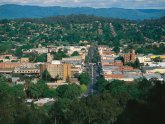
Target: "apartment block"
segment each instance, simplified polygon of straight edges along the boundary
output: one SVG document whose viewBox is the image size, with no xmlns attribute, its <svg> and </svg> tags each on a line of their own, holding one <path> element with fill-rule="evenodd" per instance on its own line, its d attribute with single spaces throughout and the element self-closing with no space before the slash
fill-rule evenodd
<svg viewBox="0 0 165 124">
<path fill-rule="evenodd" d="M 40 69 L 41 73 L 42 73 L 46 70 L 47 70 L 52 78 L 56 78 L 58 75 L 62 80 L 66 80 L 69 76 L 70 79 L 71 75 L 71 64 L 58 64 L 60 63 L 56 64 L 50 64 L 46 63 L 48 64 L 41 64 Z"/>
</svg>

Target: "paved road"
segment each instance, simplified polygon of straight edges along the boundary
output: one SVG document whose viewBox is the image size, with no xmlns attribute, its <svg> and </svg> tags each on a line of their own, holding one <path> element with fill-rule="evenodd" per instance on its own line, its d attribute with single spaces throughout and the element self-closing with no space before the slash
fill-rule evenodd
<svg viewBox="0 0 165 124">
<path fill-rule="evenodd" d="M 92 60 L 95 53 L 94 52 L 95 50 L 94 49 L 96 48 L 92 47 L 90 48 L 89 49 L 89 54 L 88 52 L 89 59 L 87 65 L 87 71 L 89 72 L 91 79 L 92 80 L 88 83 L 88 87 L 87 91 L 84 96 L 93 95 L 97 94 L 96 87 L 97 79 L 99 78 L 100 74 L 100 69 L 98 63 L 92 63 Z"/>
</svg>

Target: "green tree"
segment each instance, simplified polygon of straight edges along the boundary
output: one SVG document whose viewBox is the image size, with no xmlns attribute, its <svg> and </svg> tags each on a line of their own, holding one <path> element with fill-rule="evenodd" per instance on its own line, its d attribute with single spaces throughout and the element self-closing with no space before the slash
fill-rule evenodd
<svg viewBox="0 0 165 124">
<path fill-rule="evenodd" d="M 81 100 L 76 100 L 71 104 L 67 115 L 68 121 L 72 124 L 88 124 L 92 123 L 99 124 L 106 124 L 115 122 L 117 116 L 122 112 L 122 108 L 119 106 L 118 102 L 119 101 L 110 95 L 110 94 L 105 93 L 103 94 L 94 96 L 90 96 L 85 98 L 79 99 Z"/>
<path fill-rule="evenodd" d="M 119 46 L 115 46 L 113 49 L 114 52 L 118 54 L 120 51 L 120 50 Z"/>
<path fill-rule="evenodd" d="M 75 51 L 70 55 L 73 56 L 79 56 L 79 53 L 76 51 Z"/>
<path fill-rule="evenodd" d="M 100 77 L 97 81 L 96 85 L 97 89 L 97 90 L 99 93 L 103 93 L 106 89 L 106 86 L 110 83 L 102 77 Z"/>
<path fill-rule="evenodd" d="M 16 85 L 12 88 L 13 90 L 14 95 L 19 98 L 25 98 L 24 86 L 20 84 L 18 85 Z"/>
<path fill-rule="evenodd" d="M 83 85 L 82 83 L 81 88 L 82 93 L 85 93 L 87 91 L 87 87 L 84 83 Z"/>
<path fill-rule="evenodd" d="M 86 72 L 82 72 L 84 73 L 81 73 L 78 79 L 79 79 L 81 86 L 83 84 L 87 85 L 90 81 L 90 78 L 88 73 Z"/>
<path fill-rule="evenodd" d="M 19 57 L 21 57 L 23 55 L 22 50 L 21 48 L 17 48 L 15 52 L 15 55 Z"/>
<path fill-rule="evenodd" d="M 56 89 L 56 93 L 57 97 L 64 98 L 66 98 L 71 99 L 71 100 L 76 98 L 80 96 L 81 92 L 81 89 L 78 85 L 74 84 L 67 84 L 69 85 L 64 85 L 60 86 Z"/>
<path fill-rule="evenodd" d="M 44 52 L 43 54 L 38 55 L 36 59 L 36 62 L 46 62 L 47 58 L 47 56 Z"/>
<path fill-rule="evenodd" d="M 134 63 L 134 68 L 140 68 L 140 63 L 138 58 L 136 58 L 136 61 Z"/>
<path fill-rule="evenodd" d="M 51 77 L 50 73 L 46 70 L 42 73 L 42 80 L 47 81 L 51 81 Z"/>
<path fill-rule="evenodd" d="M 44 81 L 40 81 L 36 84 L 30 84 L 27 90 L 27 94 L 31 96 L 29 97 L 36 98 L 43 97 L 45 93 L 48 89 L 48 87 L 45 83 Z"/>
</svg>

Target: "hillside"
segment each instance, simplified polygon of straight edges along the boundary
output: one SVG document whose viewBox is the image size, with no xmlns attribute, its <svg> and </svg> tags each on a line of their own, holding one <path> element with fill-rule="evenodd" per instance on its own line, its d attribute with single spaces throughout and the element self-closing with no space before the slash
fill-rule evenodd
<svg viewBox="0 0 165 124">
<path fill-rule="evenodd" d="M 54 7 L 48 7 L 30 6 L 26 6 L 11 4 L 7 4 L 5 5 L 1 5 L 0 8 L 0 19 L 4 19 L 23 18 L 38 18 L 54 16 L 61 15 L 80 14 L 94 15 L 97 16 L 108 17 L 124 19 L 139 20 L 148 19 L 152 19 L 159 18 L 163 16 L 165 16 L 165 10 L 142 9 L 131 9 L 113 8 L 98 8 L 98 9 L 86 7 L 77 8 L 61 7 L 56 6 Z"/>
<path fill-rule="evenodd" d="M 59 16 L 46 18 L 36 19 L 26 19 L 4 20 L 0 20 L 0 53 L 11 53 L 7 50 L 10 50 L 26 44 L 33 46 L 40 44 L 44 46 L 49 45 L 71 45 L 69 44 L 77 45 L 77 44 L 81 45 L 81 41 L 87 41 L 92 44 L 96 43 L 99 45 L 117 46 L 130 45 L 129 49 L 139 49 L 140 53 L 142 52 L 148 53 L 152 50 L 145 51 L 140 48 L 150 45 L 155 42 L 160 43 L 165 41 L 165 36 L 164 38 L 165 30 L 165 17 L 158 19 L 153 20 L 137 21 L 133 21 L 117 19 L 108 18 L 100 17 L 85 15 L 71 15 L 69 16 Z M 163 49 L 158 49 L 164 51 L 164 47 Z M 160 51 L 156 53 L 161 53 Z M 151 48 L 150 46 L 147 48 Z M 156 52 L 151 52 L 154 53 Z"/>
</svg>

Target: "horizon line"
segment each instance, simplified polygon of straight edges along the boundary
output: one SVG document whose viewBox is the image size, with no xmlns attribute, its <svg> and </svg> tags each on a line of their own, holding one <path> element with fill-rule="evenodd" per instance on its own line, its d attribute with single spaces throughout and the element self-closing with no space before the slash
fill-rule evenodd
<svg viewBox="0 0 165 124">
<path fill-rule="evenodd" d="M 58 6 L 54 5 L 47 5 L 33 4 L 25 4 L 11 3 L 0 3 L 0 6 L 8 5 L 12 5 L 25 6 L 40 7 L 46 7 L 44 8 L 49 7 L 56 7 L 71 8 L 86 8 L 101 9 L 108 9 L 115 8 L 113 9 L 117 8 L 115 9 L 120 9 L 135 10 L 165 10 L 165 8 L 126 8 L 122 7 L 124 8 L 120 7 L 98 7 L 84 6 L 64 6 L 56 5 Z"/>
</svg>

